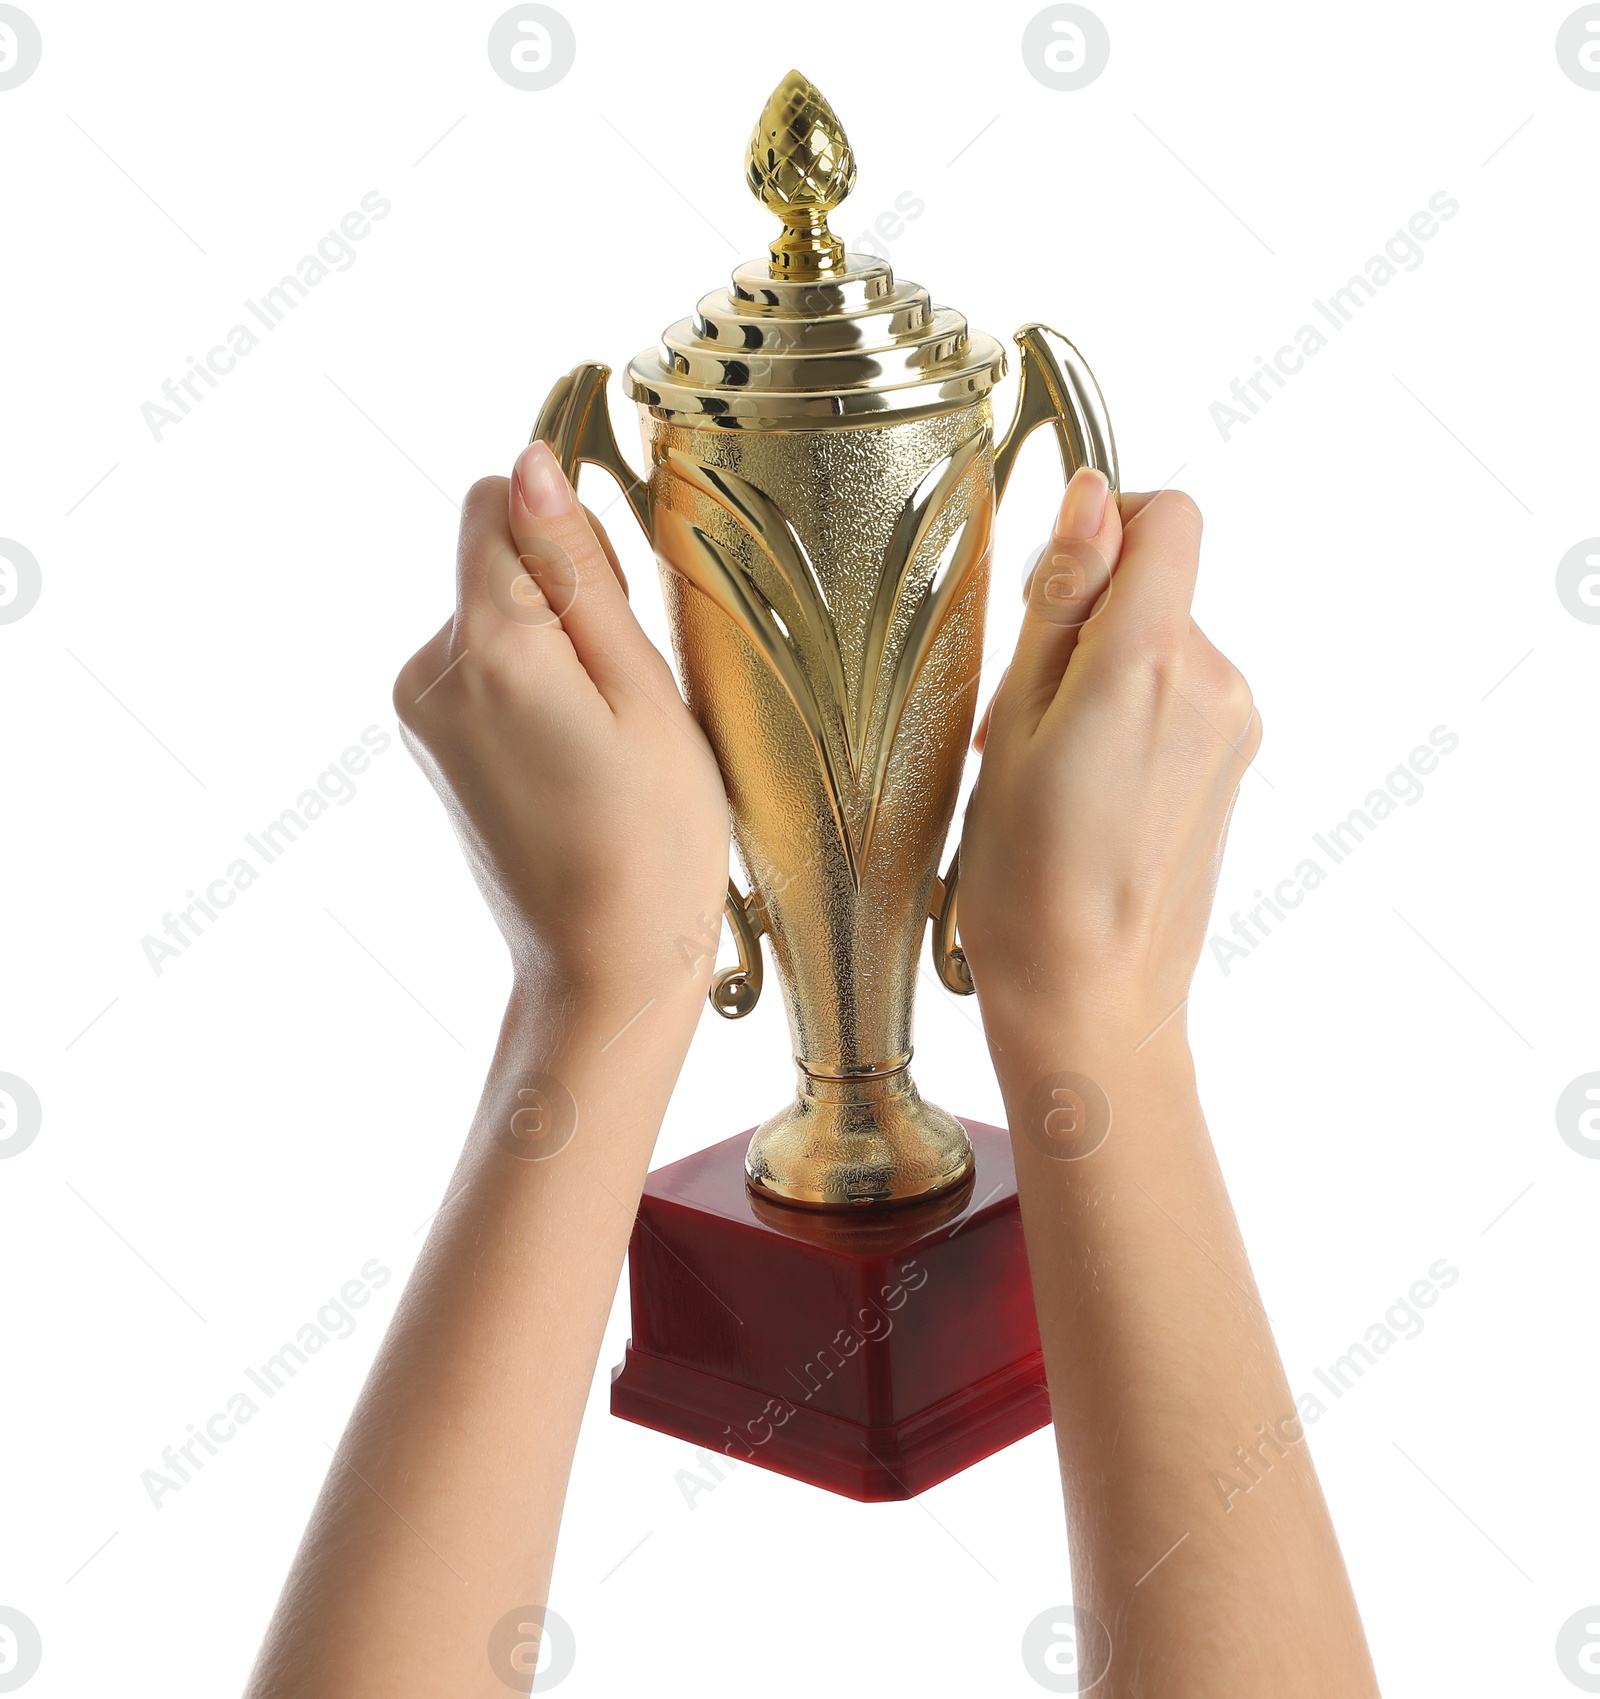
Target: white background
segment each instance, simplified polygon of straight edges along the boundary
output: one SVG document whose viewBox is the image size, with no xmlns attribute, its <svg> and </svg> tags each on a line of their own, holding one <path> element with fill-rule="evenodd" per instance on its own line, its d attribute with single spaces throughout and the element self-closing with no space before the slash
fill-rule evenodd
<svg viewBox="0 0 1600 1699">
<path fill-rule="evenodd" d="M 1197 617 L 1253 682 L 1267 736 L 1236 813 L 1215 926 L 1281 878 L 1440 724 L 1460 748 L 1247 960 L 1200 963 L 1190 1020 L 1210 1118 L 1292 1381 L 1301 1392 L 1441 1256 L 1460 1280 L 1310 1431 L 1388 1694 L 1569 1694 L 1553 1653 L 1559 1625 L 1594 1600 L 1594 1227 L 1600 1172 L 1556 1135 L 1557 1094 L 1598 1067 L 1592 738 L 1600 632 L 1561 606 L 1556 561 L 1600 528 L 1594 413 L 1594 167 L 1600 100 L 1561 74 L 1553 43 L 1570 5 L 1100 5 L 1112 58 L 1092 87 L 1061 94 L 1028 75 L 1019 42 L 1036 6 L 687 9 L 569 2 L 577 65 L 555 89 L 520 93 L 492 73 L 485 40 L 503 6 L 28 4 L 45 42 L 39 72 L 0 98 L 6 239 L 0 530 L 38 556 L 43 596 L 0 636 L 5 819 L 0 1064 L 40 1094 L 43 1132 L 0 1170 L 4 1470 L 0 1602 L 28 1613 L 45 1641 L 31 1695 L 211 1695 L 239 1690 L 326 1465 L 469 1120 L 508 982 L 504 954 L 434 799 L 399 744 L 159 978 L 139 944 L 372 724 L 392 730 L 391 676 L 448 610 L 457 497 L 478 474 L 507 470 L 551 381 L 584 357 L 621 365 L 768 239 L 740 175 L 751 121 L 791 61 L 819 83 L 849 127 L 861 174 L 839 231 L 863 230 L 908 190 L 926 206 L 889 247 L 893 265 L 997 335 L 1043 318 L 1085 349 L 1112 405 L 1128 489 L 1177 481 L 1208 519 Z M 1051 1439 L 1043 1432 L 909 1504 L 863 1507 L 748 1467 L 686 1503 L 690 1447 L 608 1417 L 607 1378 L 627 1335 L 618 1298 L 577 1459 L 552 1600 L 579 1640 L 568 1691 L 1038 1693 L 1018 1654 L 1023 1628 L 1070 1586 Z M 706 1015 L 659 1144 L 668 1160 L 751 1125 L 790 1089 L 776 996 L 741 1026 Z M 140 1479 L 374 1256 L 396 1276 L 336 1341 L 158 1511 Z M 394 208 L 290 317 L 158 443 L 139 412 L 373 189 Z M 1441 189 L 1460 214 L 1228 442 L 1208 411 Z M 924 986 L 918 1076 L 928 1096 L 969 1117 L 1002 1118 L 973 1007 Z M 993 644 L 1010 646 L 1022 560 L 1043 534 L 1059 474 L 1041 437 L 1012 487 L 999 528 Z M 610 516 L 647 627 L 663 633 L 653 566 L 620 506 Z"/>
</svg>

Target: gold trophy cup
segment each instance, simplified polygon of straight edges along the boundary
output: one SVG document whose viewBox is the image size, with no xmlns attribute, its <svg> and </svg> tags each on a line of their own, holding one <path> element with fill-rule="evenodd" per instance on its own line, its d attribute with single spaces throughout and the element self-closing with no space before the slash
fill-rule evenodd
<svg viewBox="0 0 1600 1699">
<path fill-rule="evenodd" d="M 833 110 L 807 79 L 791 71 L 770 97 L 749 143 L 748 184 L 784 226 L 766 258 L 746 265 L 627 369 L 651 467 L 646 481 L 633 474 L 618 449 L 604 399 L 609 367 L 584 363 L 555 385 L 532 434 L 550 445 L 570 478 L 587 461 L 615 475 L 657 555 L 682 688 L 720 763 L 750 895 L 731 884 L 726 906 L 739 964 L 716 975 L 710 1000 L 729 1019 L 749 1013 L 763 988 L 759 938 L 767 936 L 785 998 L 800 1083 L 795 1099 L 756 1128 L 745 1161 L 747 1184 L 760 1196 L 824 1210 L 913 1203 L 956 1188 L 972 1171 L 972 1148 L 960 1122 L 920 1096 L 910 1074 L 917 949 L 930 916 L 934 968 L 952 992 L 973 991 L 956 932 L 957 861 L 938 877 L 973 720 L 981 661 L 993 515 L 1025 437 L 1043 423 L 1054 427 L 1065 473 L 1094 465 L 1117 487 L 1115 444 L 1097 383 L 1071 343 L 1041 324 L 1019 330 L 1020 390 L 1010 430 L 994 444 L 989 393 L 1007 367 L 1003 347 L 874 257 L 846 254 L 826 222 L 855 182 L 854 156 Z"/>
</svg>

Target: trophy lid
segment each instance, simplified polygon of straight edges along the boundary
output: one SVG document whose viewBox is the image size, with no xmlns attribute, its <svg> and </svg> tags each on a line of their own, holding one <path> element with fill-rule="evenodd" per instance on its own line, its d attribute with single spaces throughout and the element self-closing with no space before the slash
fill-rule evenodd
<svg viewBox="0 0 1600 1699">
<path fill-rule="evenodd" d="M 730 288 L 704 297 L 694 315 L 669 327 L 658 347 L 643 351 L 628 367 L 633 400 L 678 423 L 720 428 L 808 428 L 949 410 L 983 398 L 1005 373 L 1005 353 L 996 339 L 970 329 L 961 313 L 934 305 L 919 284 L 896 280 L 889 263 L 874 256 L 847 253 L 826 222 L 855 184 L 855 158 L 839 120 L 822 94 L 798 72 L 791 70 L 773 91 L 751 135 L 746 172 L 752 193 L 784 223 L 766 258 L 736 269 Z"/>
</svg>

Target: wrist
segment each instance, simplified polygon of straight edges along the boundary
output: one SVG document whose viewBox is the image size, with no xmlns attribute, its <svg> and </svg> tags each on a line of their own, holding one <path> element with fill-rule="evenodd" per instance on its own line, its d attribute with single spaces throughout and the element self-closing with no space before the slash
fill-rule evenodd
<svg viewBox="0 0 1600 1699">
<path fill-rule="evenodd" d="M 1007 986 L 998 988 L 987 978 L 977 988 L 983 1023 L 998 1070 L 1005 1068 L 1008 1059 L 1022 1057 L 1026 1062 L 1070 1048 L 1123 1062 L 1134 1058 L 1187 1052 L 1187 990 L 1152 985 L 1133 979 L 1096 978 L 1062 986 Z"/>
<path fill-rule="evenodd" d="M 655 965 L 650 971 L 633 970 L 580 976 L 553 972 L 543 964 L 517 965 L 505 1017 L 507 1028 L 519 1031 L 535 1044 L 579 1050 L 598 1047 L 609 1053 L 626 1045 L 636 1026 L 677 1031 L 686 1045 L 705 1001 L 710 974 L 688 970 L 677 964 Z"/>
<path fill-rule="evenodd" d="M 547 1116 L 557 1128 L 576 1116 L 588 1127 L 602 1120 L 620 1143 L 652 1146 L 693 1035 L 701 1009 L 701 993 L 675 979 L 653 985 L 556 987 L 519 978 L 512 987 L 485 1090 L 485 1103 L 531 1084 L 547 1102 Z"/>
<path fill-rule="evenodd" d="M 1130 987 L 1116 989 L 1102 983 L 1092 996 L 1033 995 L 995 997 L 982 993 L 984 1025 L 1014 1140 L 1025 1140 L 1046 1155 L 1074 1163 L 1100 1149 L 1113 1118 L 1126 1126 L 1126 1114 L 1137 1105 L 1157 1110 L 1154 1120 L 1165 1123 L 1168 1111 L 1183 1107 L 1185 1120 L 1196 1099 L 1193 1063 L 1187 1040 L 1185 999 L 1166 1001 Z"/>
</svg>

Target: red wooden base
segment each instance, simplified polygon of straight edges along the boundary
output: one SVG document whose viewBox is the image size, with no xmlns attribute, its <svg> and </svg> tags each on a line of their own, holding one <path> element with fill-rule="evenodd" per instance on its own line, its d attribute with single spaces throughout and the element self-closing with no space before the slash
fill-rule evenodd
<svg viewBox="0 0 1600 1699">
<path fill-rule="evenodd" d="M 612 1374 L 613 1414 L 859 1500 L 900 1500 L 917 1494 L 1049 1422 L 1050 1416 L 1008 1136 L 1002 1129 L 964 1121 L 977 1157 L 975 1179 L 948 1198 L 907 1208 L 836 1215 L 789 1208 L 752 1195 L 744 1183 L 745 1133 L 657 1170 L 647 1180 L 630 1246 L 632 1335 L 624 1361 Z"/>
</svg>

